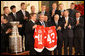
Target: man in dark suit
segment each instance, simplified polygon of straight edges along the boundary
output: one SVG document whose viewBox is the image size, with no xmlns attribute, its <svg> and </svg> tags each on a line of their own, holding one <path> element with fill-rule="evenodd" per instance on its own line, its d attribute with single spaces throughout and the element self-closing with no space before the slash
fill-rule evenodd
<svg viewBox="0 0 85 56">
<path fill-rule="evenodd" d="M 44 25 L 45 28 L 44 16 L 44 14 L 39 14 L 39 20 L 35 23 L 38 25 Z"/>
<path fill-rule="evenodd" d="M 49 19 L 48 21 L 49 17 L 46 15 L 44 15 L 45 26 L 48 27 L 52 26 L 52 23 Z"/>
<path fill-rule="evenodd" d="M 5 19 L 9 20 L 7 21 L 9 22 L 14 20 L 12 18 L 9 14 L 9 9 L 6 5 L 3 9 L 4 13 L 4 15 L 3 15 Z"/>
<path fill-rule="evenodd" d="M 58 36 L 57 47 L 54 51 L 54 55 L 57 55 L 57 49 L 58 51 L 58 55 L 62 55 L 62 47 L 63 43 L 62 30 L 61 31 L 62 27 L 61 25 L 62 25 L 60 20 L 59 19 L 59 15 L 57 13 L 54 17 L 53 27 L 54 25 L 56 28 L 57 34 Z"/>
<path fill-rule="evenodd" d="M 5 20 L 2 14 L 1 16 L 1 38 L 0 39 L 1 39 L 0 52 L 8 52 L 9 51 L 8 47 L 9 49 L 9 36 L 11 33 L 11 26 L 6 18 Z"/>
<path fill-rule="evenodd" d="M 73 19 L 69 17 L 69 13 L 68 10 L 65 10 L 64 13 L 64 17 L 62 23 L 63 23 L 63 27 L 62 32 L 63 30 L 64 43 L 64 55 L 67 55 L 68 53 L 67 48 L 69 45 L 69 55 L 72 55 L 72 51 L 73 39 L 73 27 L 74 29 Z"/>
<path fill-rule="evenodd" d="M 30 14 L 31 18 L 29 21 L 29 22 L 26 23 L 25 28 L 25 32 L 26 36 L 25 41 L 25 48 L 26 52 L 28 49 L 30 51 L 30 55 L 35 55 L 36 53 L 36 51 L 34 49 L 34 40 L 33 36 L 34 34 L 34 30 L 37 26 L 35 23 L 37 15 L 34 13 L 32 13 Z"/>
<path fill-rule="evenodd" d="M 26 11 L 26 7 L 25 3 L 21 3 L 21 10 L 20 10 L 16 13 L 17 15 L 18 20 L 17 18 L 18 22 L 19 21 L 21 26 L 20 27 L 22 28 L 19 28 L 19 33 L 22 37 L 22 41 L 23 39 L 23 35 L 26 36 L 24 31 L 25 29 L 25 24 L 28 22 L 29 18 L 29 12 Z"/>
<path fill-rule="evenodd" d="M 76 16 L 77 9 L 76 11 L 75 6 L 75 5 L 76 4 L 72 3 L 71 2 L 70 9 L 66 9 L 69 11 L 69 16 L 73 18 L 73 20 Z"/>
<path fill-rule="evenodd" d="M 70 8 L 66 10 L 70 11 L 69 12 L 69 17 L 73 18 L 74 21 L 75 19 L 77 10 L 75 8 L 75 3 L 71 3 Z M 74 34 L 74 30 L 73 28 L 73 32 Z M 74 42 L 73 44 L 74 47 Z M 74 39 L 72 40 L 74 41 Z"/>
<path fill-rule="evenodd" d="M 25 35 L 24 34 L 25 25 L 29 18 L 29 12 L 26 11 L 26 7 L 25 3 L 21 3 L 21 11 L 20 9 L 17 13 L 17 16 L 18 20 L 22 26 L 23 27 L 19 29 L 21 36 Z"/>
<path fill-rule="evenodd" d="M 59 16 L 60 20 L 61 20 L 63 16 L 63 12 L 66 10 L 64 10 L 64 6 L 61 2 L 61 4 L 59 4 Z"/>
<path fill-rule="evenodd" d="M 84 18 L 80 17 L 80 12 L 77 12 L 76 14 L 75 23 L 74 21 L 75 25 L 74 31 L 75 29 L 74 33 L 75 31 L 74 45 L 75 43 L 74 47 L 75 45 L 75 55 L 79 55 L 77 54 L 80 53 L 80 55 L 84 55 L 84 42 L 83 44 L 84 40 Z"/>
<path fill-rule="evenodd" d="M 45 27 L 49 26 L 45 24 L 47 24 L 45 20 L 45 16 L 42 14 L 40 14 L 39 16 L 39 20 L 35 23 L 38 25 L 44 25 L 44 27 Z M 38 55 L 51 55 L 51 51 L 48 51 L 46 48 L 40 53 L 37 52 Z"/>
<path fill-rule="evenodd" d="M 16 9 L 16 6 L 14 5 L 13 4 L 10 8 L 12 12 L 9 14 L 11 16 L 13 20 L 13 21 L 17 21 Z"/>
<path fill-rule="evenodd" d="M 59 14 L 59 10 L 58 12 L 56 3 L 53 3 L 52 6 L 52 10 L 49 11 L 49 19 L 50 17 L 51 21 L 54 21 L 54 16 L 55 14 Z"/>
<path fill-rule="evenodd" d="M 48 12 L 46 12 L 46 6 L 44 5 L 41 6 L 41 11 L 37 13 L 40 14 L 48 15 Z"/>
</svg>

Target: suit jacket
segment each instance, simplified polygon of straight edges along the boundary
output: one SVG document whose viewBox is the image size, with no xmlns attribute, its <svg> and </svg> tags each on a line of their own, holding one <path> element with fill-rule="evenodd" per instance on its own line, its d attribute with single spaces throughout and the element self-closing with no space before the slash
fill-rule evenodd
<svg viewBox="0 0 85 56">
<path fill-rule="evenodd" d="M 61 10 L 59 10 L 59 17 L 61 14 Z M 63 13 L 65 11 L 64 9 Z"/>
<path fill-rule="evenodd" d="M 10 15 L 12 17 L 13 21 L 17 21 L 17 13 L 15 18 L 15 16 L 14 16 L 12 12 L 8 15 Z"/>
<path fill-rule="evenodd" d="M 35 23 L 38 25 L 42 25 L 39 20 Z"/>
<path fill-rule="evenodd" d="M 55 14 L 59 14 L 58 15 L 60 14 L 59 11 L 60 10 L 55 10 L 55 13 L 52 17 L 52 10 L 50 10 L 49 13 L 49 19 L 50 17 L 51 21 L 54 21 L 54 19 L 53 19 Z"/>
<path fill-rule="evenodd" d="M 19 28 L 19 31 L 22 36 L 25 32 L 24 33 L 25 28 L 25 24 L 26 24 L 28 20 L 24 20 L 24 16 L 21 10 L 20 10 L 15 14 L 17 14 L 17 18 L 19 19 L 17 19 L 20 23 L 21 25 L 22 23 L 22 28 Z M 28 17 L 29 20 L 29 12 L 25 11 L 25 16 Z"/>
<path fill-rule="evenodd" d="M 13 21 L 12 17 L 10 15 L 6 16 L 4 13 L 4 19 L 7 19 L 9 21 L 7 22 Z"/>
<path fill-rule="evenodd" d="M 65 16 L 62 21 L 63 25 L 62 26 L 63 35 L 68 35 L 68 37 L 72 38 L 73 37 L 73 33 L 74 23 L 73 18 L 69 17 L 68 21 L 68 25 L 67 25 L 65 30 L 64 26 L 66 22 L 65 21 Z M 68 28 L 69 24 L 71 25 L 71 29 Z"/>
<path fill-rule="evenodd" d="M 76 15 L 77 10 L 75 9 L 71 10 L 73 9 L 67 9 L 69 12 L 69 17 L 72 17 L 73 19 L 77 16 Z"/>
<path fill-rule="evenodd" d="M 18 20 L 18 22 L 19 20 L 21 24 L 23 24 L 28 21 L 24 20 L 24 16 L 21 10 L 20 10 L 15 14 L 17 14 Z M 29 20 L 29 12 L 25 11 L 25 16 L 28 17 Z"/>
<path fill-rule="evenodd" d="M 55 26 L 56 28 L 56 30 L 58 38 L 58 42 L 63 41 L 63 39 L 62 35 L 63 37 L 62 33 L 62 22 L 60 21 L 59 20 L 57 25 L 55 22 L 51 24 L 54 24 L 51 26 Z M 60 25 L 61 29 L 61 30 L 57 30 L 57 29 Z"/>
<path fill-rule="evenodd" d="M 2 53 L 3 51 L 6 52 L 7 50 L 8 45 L 9 47 L 9 37 L 11 33 L 6 34 L 6 32 L 9 28 L 13 27 L 8 23 L 4 24 L 2 24 L 1 27 L 1 39 L 0 37 L 1 41 L 1 45 L 0 50 Z"/>
<path fill-rule="evenodd" d="M 76 22 L 77 22 L 75 17 L 75 21 L 74 19 L 75 28 L 74 26 L 75 37 L 80 39 L 83 38 L 84 38 L 84 18 L 80 17 L 79 22 L 79 23 L 76 27 Z"/>
<path fill-rule="evenodd" d="M 34 29 L 32 27 L 36 24 L 34 23 L 30 20 L 28 20 L 30 21 L 26 23 L 25 28 L 26 39 L 28 40 L 29 38 L 29 42 L 30 40 L 33 44 L 34 40 L 33 36 L 34 34 Z"/>
<path fill-rule="evenodd" d="M 77 23 L 76 18 L 74 19 L 75 29 L 79 30 L 80 29 L 84 29 L 84 18 L 80 17 L 79 22 L 79 23 L 76 27 L 76 21 Z"/>
<path fill-rule="evenodd" d="M 39 20 L 35 23 L 38 25 L 42 25 Z M 45 21 L 44 23 L 46 28 L 48 26 Z"/>
<path fill-rule="evenodd" d="M 45 26 L 48 27 L 53 26 L 51 21 L 49 19 L 46 23 L 45 21 Z"/>
</svg>

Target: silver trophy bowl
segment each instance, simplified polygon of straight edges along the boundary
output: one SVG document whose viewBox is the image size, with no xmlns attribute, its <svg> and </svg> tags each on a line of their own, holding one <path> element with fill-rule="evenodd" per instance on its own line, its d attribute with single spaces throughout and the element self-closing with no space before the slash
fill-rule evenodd
<svg viewBox="0 0 85 56">
<path fill-rule="evenodd" d="M 19 23 L 18 21 L 13 21 L 15 22 L 10 22 L 13 27 L 12 28 L 12 33 L 9 37 L 9 47 L 10 53 L 17 53 L 22 52 L 22 38 L 19 34 L 17 25 L 18 27 Z"/>
</svg>

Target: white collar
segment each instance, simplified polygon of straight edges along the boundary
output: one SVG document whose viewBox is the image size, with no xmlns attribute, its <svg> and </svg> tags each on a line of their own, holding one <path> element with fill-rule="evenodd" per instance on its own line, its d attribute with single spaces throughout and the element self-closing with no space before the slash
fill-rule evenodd
<svg viewBox="0 0 85 56">
<path fill-rule="evenodd" d="M 64 10 L 59 10 L 62 12 L 64 12 Z"/>
<path fill-rule="evenodd" d="M 8 14 L 4 14 L 7 16 L 8 16 Z"/>
<path fill-rule="evenodd" d="M 55 23 L 58 23 L 58 21 L 55 21 Z"/>
<path fill-rule="evenodd" d="M 22 10 L 20 11 L 24 11 L 26 10 Z"/>
<path fill-rule="evenodd" d="M 16 11 L 15 13 L 13 12 L 11 13 L 16 14 Z"/>
<path fill-rule="evenodd" d="M 31 20 L 34 24 L 36 22 L 31 19 Z"/>
<path fill-rule="evenodd" d="M 60 17 L 62 18 L 61 14 Z"/>
<path fill-rule="evenodd" d="M 75 19 L 78 20 L 81 18 L 79 17 L 77 18 Z"/>
<path fill-rule="evenodd" d="M 65 20 L 68 20 L 69 17 L 65 17 Z"/>
<path fill-rule="evenodd" d="M 41 24 L 44 22 L 40 21 Z"/>
<path fill-rule="evenodd" d="M 40 12 L 44 12 L 46 11 L 42 11 Z"/>
</svg>

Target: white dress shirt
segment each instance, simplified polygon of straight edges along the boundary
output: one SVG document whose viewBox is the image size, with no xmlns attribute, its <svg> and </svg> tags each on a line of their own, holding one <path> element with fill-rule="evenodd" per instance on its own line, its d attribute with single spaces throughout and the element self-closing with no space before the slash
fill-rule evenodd
<svg viewBox="0 0 85 56">
<path fill-rule="evenodd" d="M 75 19 L 77 20 L 81 19 L 79 18 L 81 17 L 77 18 Z"/>
<path fill-rule="evenodd" d="M 31 19 L 31 20 L 34 24 L 36 22 Z"/>
<path fill-rule="evenodd" d="M 12 12 L 15 17 L 16 19 L 16 13 L 14 13 Z"/>
<path fill-rule="evenodd" d="M 25 10 L 21 10 L 24 16 L 25 16 Z"/>
</svg>

